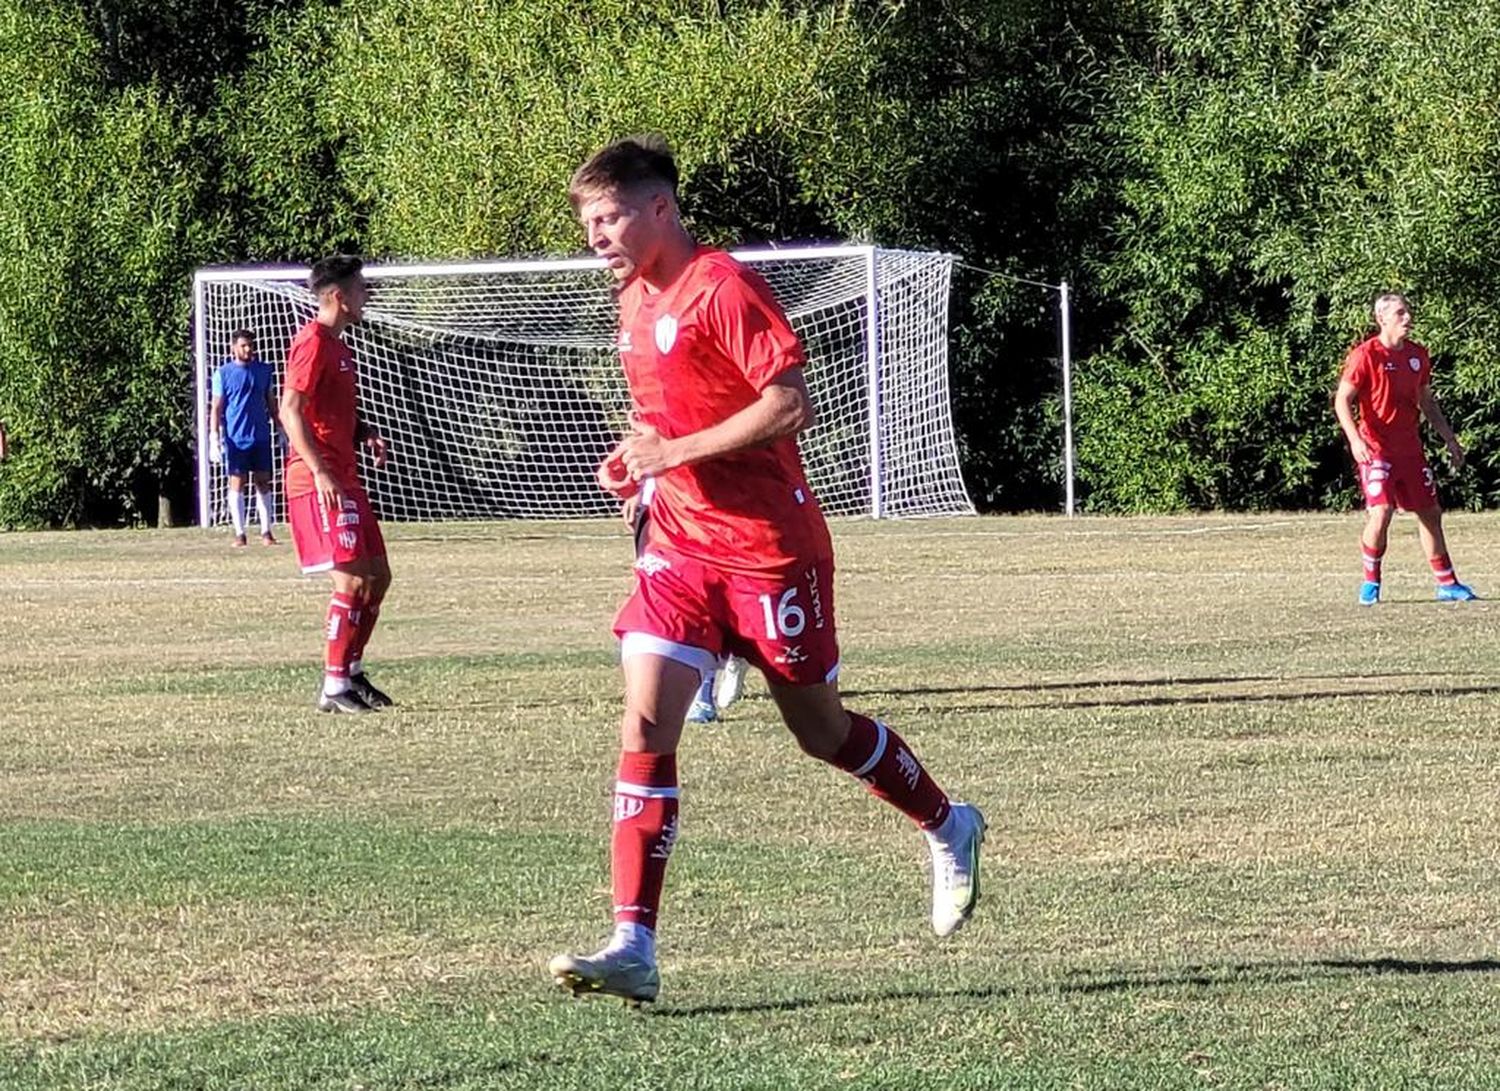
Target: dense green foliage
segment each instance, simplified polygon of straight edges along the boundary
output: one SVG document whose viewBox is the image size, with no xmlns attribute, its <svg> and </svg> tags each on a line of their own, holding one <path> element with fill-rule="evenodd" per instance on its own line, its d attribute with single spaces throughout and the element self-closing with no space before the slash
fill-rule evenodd
<svg viewBox="0 0 1500 1091">
<path fill-rule="evenodd" d="M 158 0 L 0 0 L 0 417 L 10 429 L 15 457 L 0 466 L 0 525 L 154 521 L 159 494 L 182 501 L 191 486 L 188 299 L 191 270 L 208 262 L 308 260 L 335 248 L 394 258 L 568 252 L 579 245 L 562 186 L 580 156 L 620 132 L 659 129 L 679 148 L 694 229 L 715 242 L 844 237 L 949 250 L 990 271 L 1076 285 L 1077 433 L 1084 497 L 1095 510 L 1320 506 L 1350 499 L 1350 474 L 1327 403 L 1341 353 L 1361 334 L 1369 301 L 1383 287 L 1410 291 L 1450 414 L 1475 452 L 1475 469 L 1445 486 L 1451 500 L 1482 505 L 1500 497 L 1500 474 L 1484 465 L 1500 433 L 1500 390 L 1489 377 L 1497 324 L 1493 262 L 1500 181 L 1500 3 L 1410 0 L 1083 3 L 1063 9 L 1034 0 L 782 0 Z M 985 507 L 1052 507 L 1060 493 L 1056 295 L 997 275 L 964 270 L 955 300 L 955 397 L 970 488 Z"/>
</svg>

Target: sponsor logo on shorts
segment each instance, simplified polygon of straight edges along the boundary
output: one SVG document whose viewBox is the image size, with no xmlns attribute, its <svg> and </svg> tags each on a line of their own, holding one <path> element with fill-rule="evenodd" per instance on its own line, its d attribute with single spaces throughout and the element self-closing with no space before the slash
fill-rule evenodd
<svg viewBox="0 0 1500 1091">
<path fill-rule="evenodd" d="M 671 563 L 664 558 L 649 552 L 642 554 L 634 564 L 634 568 L 644 573 L 648 578 L 671 568 Z"/>
<path fill-rule="evenodd" d="M 346 511 L 341 513 L 337 516 L 336 525 L 339 527 L 354 526 L 358 526 L 360 522 L 360 518 L 357 511 Z"/>
<path fill-rule="evenodd" d="M 1409 365 L 1412 371 L 1416 372 L 1420 371 L 1420 359 L 1412 356 L 1409 360 Z"/>
<path fill-rule="evenodd" d="M 338 542 L 344 550 L 353 550 L 358 540 L 358 534 L 351 530 L 340 531 L 337 537 Z"/>
<path fill-rule="evenodd" d="M 809 655 L 798 645 L 782 646 L 782 652 L 774 658 L 774 662 L 779 665 L 795 665 L 808 661 Z"/>
<path fill-rule="evenodd" d="M 817 569 L 813 568 L 808 571 L 808 583 L 810 602 L 814 620 L 814 627 L 821 630 L 825 625 L 825 620 L 821 605 L 821 597 Z"/>
</svg>

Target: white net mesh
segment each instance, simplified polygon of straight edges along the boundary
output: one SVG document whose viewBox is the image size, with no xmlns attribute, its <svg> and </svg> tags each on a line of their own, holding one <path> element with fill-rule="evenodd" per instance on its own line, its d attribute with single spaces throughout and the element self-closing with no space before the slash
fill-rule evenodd
<svg viewBox="0 0 1500 1091">
<path fill-rule="evenodd" d="M 459 267 L 367 266 L 373 292 L 362 323 L 345 333 L 359 363 L 361 412 L 391 441 L 390 460 L 380 471 L 365 463 L 361 470 L 372 502 L 383 520 L 422 520 L 591 517 L 612 514 L 617 504 L 594 483 L 596 464 L 626 430 L 628 400 L 614 343 L 616 312 L 608 280 L 592 260 L 489 263 Z M 807 378 L 820 420 L 800 441 L 811 482 L 828 514 L 935 515 L 973 512 L 960 477 L 949 402 L 947 312 L 951 258 L 942 255 L 841 247 L 738 254 L 766 277 L 808 350 Z M 201 272 L 197 282 L 200 520 L 205 525 L 228 520 L 225 474 L 207 461 L 208 385 L 237 328 L 255 332 L 260 355 L 276 368 L 278 392 L 290 339 L 315 311 L 303 269 L 244 269 Z M 878 379 L 871 381 L 869 276 L 872 259 L 877 275 Z"/>
</svg>

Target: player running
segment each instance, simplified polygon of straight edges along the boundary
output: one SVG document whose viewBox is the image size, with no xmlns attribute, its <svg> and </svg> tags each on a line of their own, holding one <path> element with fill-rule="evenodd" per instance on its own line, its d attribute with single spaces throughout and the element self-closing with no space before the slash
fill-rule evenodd
<svg viewBox="0 0 1500 1091">
<path fill-rule="evenodd" d="M 1356 463 L 1367 506 L 1367 518 L 1361 538 L 1364 576 L 1359 595 L 1360 605 L 1373 606 L 1380 601 L 1382 559 L 1387 547 L 1388 531 L 1396 508 L 1412 512 L 1418 521 L 1419 535 L 1437 581 L 1436 598 L 1443 601 L 1465 601 L 1478 598 L 1471 589 L 1458 581 L 1447 551 L 1440 506 L 1432 472 L 1426 461 L 1420 435 L 1420 419 L 1425 416 L 1444 441 L 1454 470 L 1463 467 L 1464 451 L 1444 415 L 1431 388 L 1431 362 L 1426 348 L 1408 338 L 1413 319 L 1408 300 L 1398 293 L 1386 293 L 1377 298 L 1373 310 L 1379 333 L 1349 351 L 1335 397 L 1335 412 Z"/>
<path fill-rule="evenodd" d="M 726 651 L 743 656 L 763 673 L 782 717 L 803 751 L 850 773 L 910 818 L 927 836 L 933 864 L 932 927 L 943 937 L 968 920 L 979 894 L 978 863 L 986 822 L 977 807 L 950 801 L 899 734 L 878 721 L 845 710 L 839 694 L 831 537 L 806 480 L 795 436 L 812 423 L 813 411 L 802 373 L 803 348 L 763 280 L 722 252 L 697 245 L 679 220 L 676 163 L 659 137 L 621 139 L 595 154 L 575 172 L 568 193 L 594 251 L 604 258 L 620 286 L 619 350 L 634 408 L 632 433 L 611 451 L 597 471 L 601 486 L 624 498 L 649 476 L 654 482 L 649 546 L 636 563 L 636 588 L 616 617 L 626 689 L 611 846 L 615 928 L 611 940 L 593 955 L 557 955 L 548 970 L 563 988 L 649 1002 L 657 996 L 656 926 L 667 862 L 679 830 L 676 749 L 701 675 Z"/>
<path fill-rule="evenodd" d="M 292 538 L 303 573 L 330 572 L 333 588 L 326 619 L 325 676 L 317 707 L 326 712 L 362 713 L 393 704 L 390 698 L 370 683 L 362 667 L 363 650 L 376 624 L 391 578 L 382 535 L 357 473 L 356 445 L 366 445 L 378 469 L 385 461 L 388 446 L 379 432 L 358 417 L 355 359 L 340 337 L 345 328 L 361 320 L 368 293 L 359 258 L 340 254 L 317 262 L 308 277 L 308 288 L 317 296 L 318 312 L 291 340 L 279 417 L 290 443 L 284 479 Z"/>
</svg>

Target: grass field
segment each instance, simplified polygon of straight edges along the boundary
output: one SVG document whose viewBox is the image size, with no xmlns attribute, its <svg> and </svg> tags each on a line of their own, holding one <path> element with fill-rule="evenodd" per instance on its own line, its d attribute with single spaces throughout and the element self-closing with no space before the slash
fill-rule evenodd
<svg viewBox="0 0 1500 1091">
<path fill-rule="evenodd" d="M 1195 1087 L 1356 1088 L 1500 1086 L 1500 674 L 1496 604 L 1437 605 L 1410 519 L 1398 521 L 1380 608 L 1356 607 L 1358 516 L 1133 520 L 1014 518 L 835 527 L 848 703 L 897 725 L 949 789 L 989 813 L 984 902 L 970 927 L 946 943 L 929 935 L 923 843 L 901 820 L 840 775 L 797 754 L 756 679 L 724 724 L 691 729 L 683 750 L 684 828 L 667 882 L 661 1003 L 643 1013 L 554 993 L 543 967 L 550 953 L 591 946 L 607 932 L 607 814 L 619 689 L 607 624 L 629 578 L 625 528 L 607 524 L 389 527 L 396 581 L 370 654 L 372 674 L 403 706 L 375 717 L 321 718 L 312 710 L 325 584 L 297 577 L 287 547 L 231 552 L 222 532 L 0 534 L 0 1089 L 952 1088 Z M 1461 577 L 1500 598 L 1500 516 L 1451 515 L 1449 533 Z"/>
</svg>

